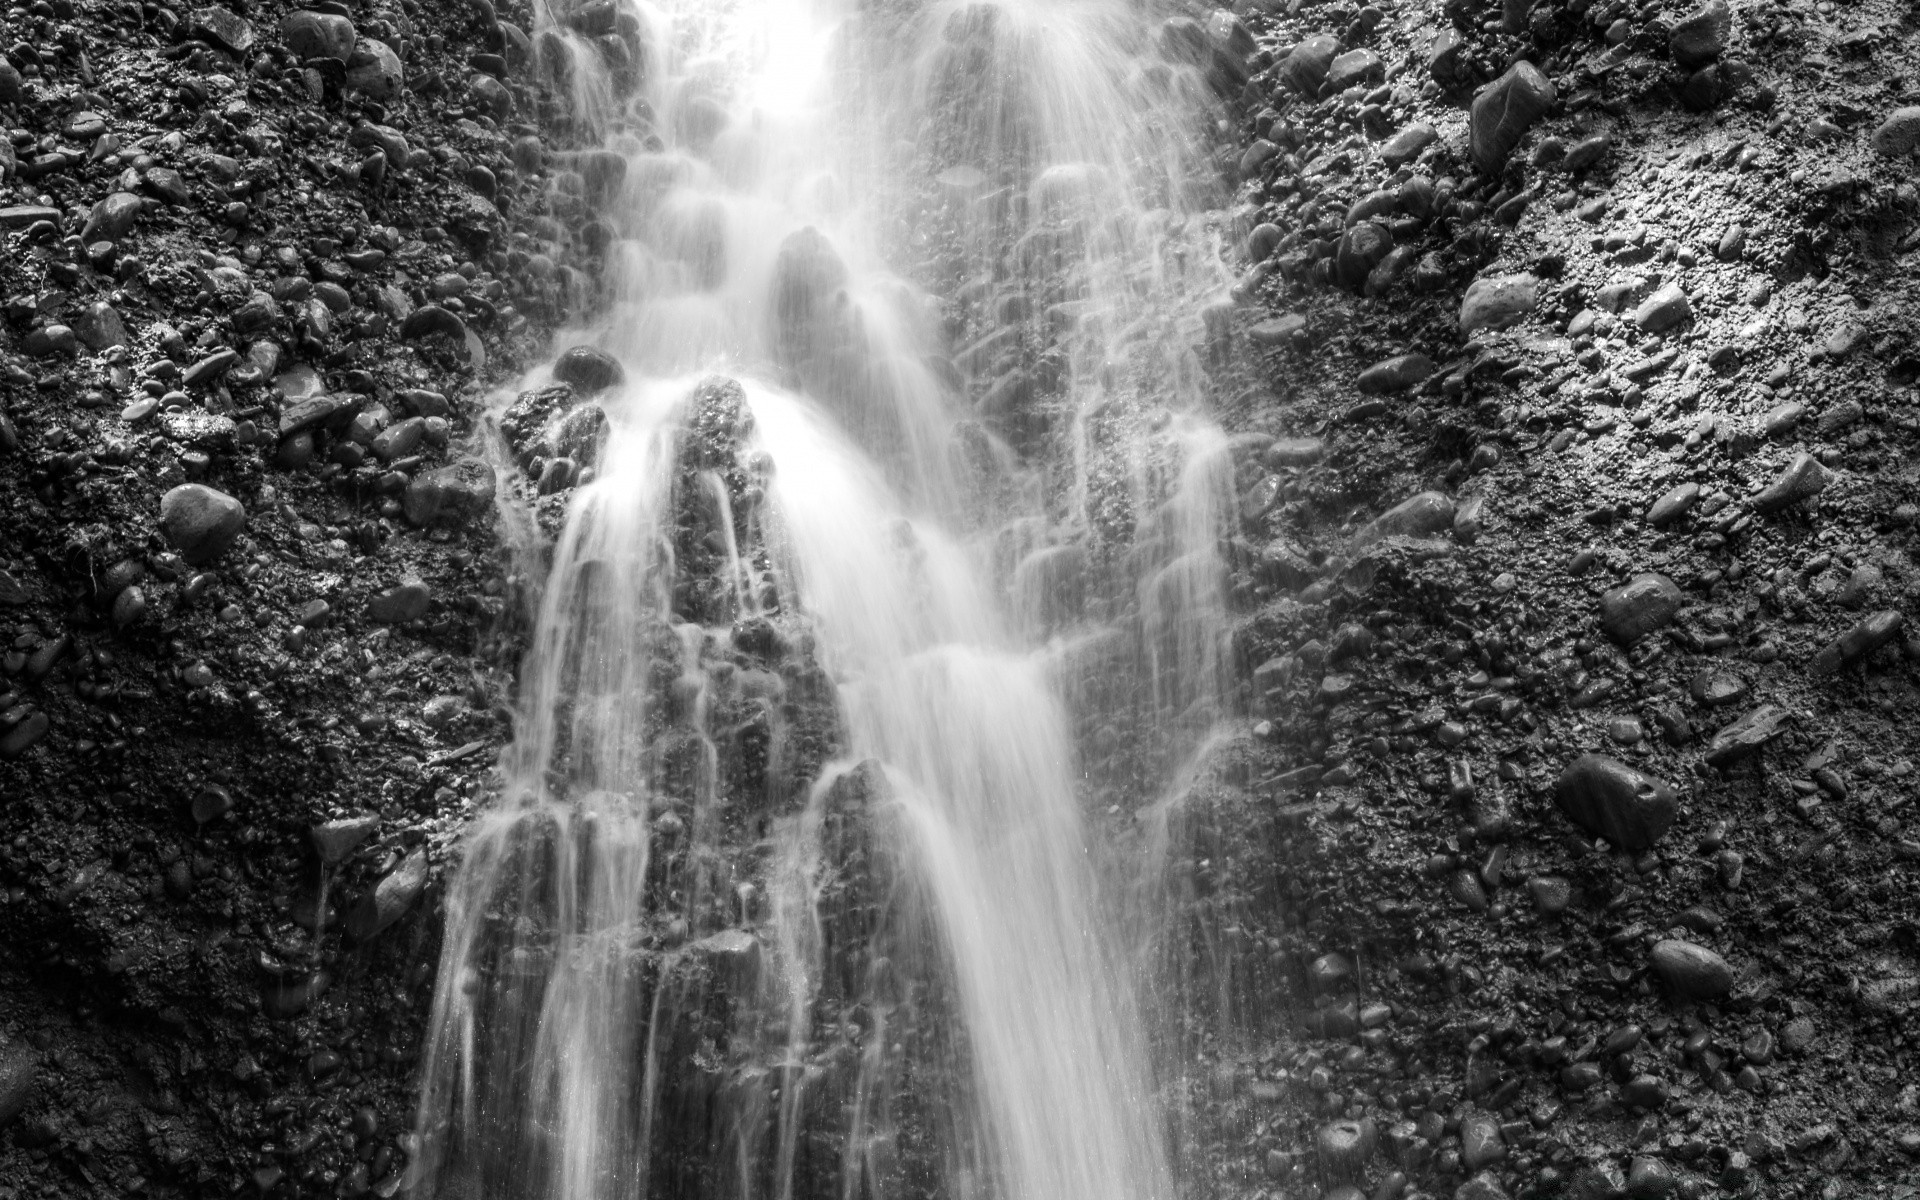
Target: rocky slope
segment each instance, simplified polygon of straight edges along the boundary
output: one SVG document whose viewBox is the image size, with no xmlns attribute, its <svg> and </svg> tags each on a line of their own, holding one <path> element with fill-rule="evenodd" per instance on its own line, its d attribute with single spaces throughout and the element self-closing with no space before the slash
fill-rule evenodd
<svg viewBox="0 0 1920 1200">
<path fill-rule="evenodd" d="M 1254 994 L 1277 987 L 1301 999 L 1290 1021 L 1239 1020 L 1197 1105 L 1233 1118 L 1199 1125 L 1224 1189 L 1278 1195 L 1670 1195 L 1886 1195 L 1920 1174 L 1920 1107 L 1909 1027 L 1920 980 L 1912 793 L 1914 527 L 1916 190 L 1913 16 L 1896 5 L 1545 3 L 1347 7 L 1293 3 L 1212 24 L 1219 46 L 1253 40 L 1239 222 L 1249 265 L 1232 329 L 1265 359 L 1227 390 L 1242 490 L 1238 641 L 1255 729 L 1225 750 L 1186 810 L 1214 963 Z"/>
</svg>

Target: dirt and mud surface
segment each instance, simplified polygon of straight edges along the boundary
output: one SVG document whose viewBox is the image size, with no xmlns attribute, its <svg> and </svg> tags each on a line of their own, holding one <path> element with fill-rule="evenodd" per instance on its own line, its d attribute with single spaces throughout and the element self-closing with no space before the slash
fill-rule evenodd
<svg viewBox="0 0 1920 1200">
<path fill-rule="evenodd" d="M 1914 486 L 1920 33 L 1898 3 L 1287 3 L 1194 17 L 1162 40 L 1171 55 L 1203 45 L 1238 125 L 1221 154 L 1240 288 L 1205 324 L 1218 418 L 1235 437 L 1234 652 L 1244 722 L 1208 759 L 1172 825 L 1184 906 L 1188 1081 L 1169 1087 L 1194 1194 L 1243 1197 L 1907 1195 L 1920 1176 L 1912 1014 L 1920 996 L 1914 820 Z M 0 21 L 0 273 L 0 1146 L 0 1197 L 398 1194 L 404 1178 L 419 1045 L 436 962 L 440 883 L 504 742 L 526 591 L 477 449 L 484 398 L 542 356 L 563 317 L 592 307 L 606 161 L 567 154 L 517 6 L 392 3 L 206 7 L 37 0 Z M 503 485 L 547 517 L 570 480 L 558 449 Z M 632 38 L 609 6 L 586 6 L 602 39 Z"/>
</svg>

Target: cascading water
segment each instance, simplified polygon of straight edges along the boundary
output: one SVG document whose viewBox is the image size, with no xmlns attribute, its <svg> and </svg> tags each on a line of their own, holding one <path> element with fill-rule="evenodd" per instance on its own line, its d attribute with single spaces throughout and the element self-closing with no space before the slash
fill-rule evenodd
<svg viewBox="0 0 1920 1200">
<path fill-rule="evenodd" d="M 1200 305 L 1225 289 L 1207 226 L 1205 32 L 1120 0 L 880 5 L 797 0 L 671 0 L 649 9 L 600 1 L 538 19 L 539 64 L 583 149 L 556 156 L 553 188 L 562 205 L 595 211 L 608 300 L 589 338 L 625 368 L 622 383 L 559 368 L 577 387 L 532 390 L 500 415 L 530 446 L 507 469 L 539 478 L 553 543 L 529 550 L 541 588 L 503 797 L 475 826 L 453 888 L 424 1075 L 416 1194 L 483 1199 L 948 1195 L 956 1200 L 1155 1200 L 1173 1195 L 1136 956 L 1127 951 L 1081 787 L 1111 803 L 1149 800 L 1225 715 L 1223 528 L 1232 494 L 1225 439 L 1201 417 Z"/>
</svg>

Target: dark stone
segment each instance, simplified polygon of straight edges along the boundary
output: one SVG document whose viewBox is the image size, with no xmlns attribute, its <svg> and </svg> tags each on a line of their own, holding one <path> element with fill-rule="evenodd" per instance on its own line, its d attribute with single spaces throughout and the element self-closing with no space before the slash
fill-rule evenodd
<svg viewBox="0 0 1920 1200">
<path fill-rule="evenodd" d="M 554 377 L 574 388 L 580 394 L 590 396 L 622 384 L 625 372 L 616 358 L 606 352 L 590 346 L 573 346 L 559 356 L 553 367 Z"/>
<path fill-rule="evenodd" d="M 1896 610 L 1883 610 L 1867 616 L 1851 627 L 1837 639 L 1821 649 L 1809 663 L 1809 672 L 1816 677 L 1831 674 L 1869 654 L 1892 641 L 1903 625 L 1904 615 Z"/>
<path fill-rule="evenodd" d="M 1652 848 L 1663 836 L 1677 815 L 1677 798 L 1670 786 L 1621 761 L 1593 753 L 1579 757 L 1564 769 L 1556 785 L 1555 799 L 1562 812 L 1579 827 L 1619 848 L 1635 853 Z"/>
<path fill-rule="evenodd" d="M 1325 80 L 1338 53 L 1339 42 L 1332 34 L 1322 34 L 1307 39 L 1296 45 L 1279 67 L 1278 75 L 1282 82 L 1295 91 L 1309 97 L 1316 96 Z"/>
<path fill-rule="evenodd" d="M 1669 49 L 1676 62 L 1687 67 L 1697 67 L 1712 61 L 1724 52 L 1732 31 L 1732 15 L 1726 0 L 1711 0 L 1708 4 L 1680 19 L 1674 26 L 1669 36 Z"/>
<path fill-rule="evenodd" d="M 1712 1000 L 1722 998 L 1732 991 L 1734 983 L 1733 969 L 1719 954 L 1697 944 L 1676 939 L 1668 939 L 1657 942 L 1651 953 L 1651 966 L 1670 990 L 1679 998 L 1689 1000 Z"/>
<path fill-rule="evenodd" d="M 300 60 L 330 59 L 345 64 L 350 58 L 357 43 L 357 33 L 350 19 L 335 14 L 309 11 L 296 11 L 283 18 L 278 28 L 281 41 Z"/>
<path fill-rule="evenodd" d="M 1765 514 L 1781 510 L 1817 495 L 1824 490 L 1829 481 L 1829 474 L 1826 468 L 1808 452 L 1802 452 L 1797 454 L 1777 479 L 1753 498 L 1755 511 Z"/>
<path fill-rule="evenodd" d="M 30 1098 L 39 1068 L 39 1055 L 28 1046 L 15 1042 L 0 1046 L 0 1128 L 4 1128 L 24 1110 Z"/>
<path fill-rule="evenodd" d="M 232 545 L 246 525 L 246 510 L 235 498 L 205 485 L 190 483 L 175 487 L 164 496 L 161 503 L 161 527 L 169 543 L 191 565 L 203 565 L 219 558 Z"/>
<path fill-rule="evenodd" d="M 1403 391 L 1420 383 L 1433 374 L 1434 364 L 1428 356 L 1416 352 L 1397 356 L 1375 364 L 1362 372 L 1355 383 L 1363 393 L 1389 393 Z"/>
<path fill-rule="evenodd" d="M 363 941 L 373 938 L 405 915 L 425 889 L 428 877 L 428 864 L 424 851 L 415 850 L 357 902 L 348 915 L 346 925 L 348 933 L 356 940 Z"/>
<path fill-rule="evenodd" d="M 254 32 L 248 21 L 226 8 L 210 6 L 192 11 L 188 26 L 191 35 L 237 57 L 243 56 L 253 46 Z"/>
<path fill-rule="evenodd" d="M 1709 745 L 1705 760 L 1709 765 L 1724 768 L 1756 753 L 1766 744 L 1783 733 L 1790 716 L 1788 711 L 1776 705 L 1762 704 L 1716 734 Z"/>
<path fill-rule="evenodd" d="M 1684 595 L 1676 584 L 1664 575 L 1649 572 L 1637 576 L 1624 585 L 1609 590 L 1601 596 L 1601 626 L 1610 638 L 1624 645 L 1630 645 L 1671 622 L 1684 605 Z"/>
<path fill-rule="evenodd" d="M 1530 63 L 1522 59 L 1481 91 L 1472 102 L 1469 137 L 1471 156 L 1485 174 L 1497 174 L 1533 124 L 1550 110 L 1557 100 L 1551 81 Z"/>
</svg>

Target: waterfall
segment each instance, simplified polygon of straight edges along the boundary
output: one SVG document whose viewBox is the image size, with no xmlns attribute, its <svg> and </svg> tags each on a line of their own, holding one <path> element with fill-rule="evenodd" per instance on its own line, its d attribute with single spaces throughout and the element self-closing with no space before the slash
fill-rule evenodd
<svg viewBox="0 0 1920 1200">
<path fill-rule="evenodd" d="M 569 447 L 567 472 L 544 471 L 527 562 L 540 584 L 502 795 L 471 828 L 448 904 L 423 1077 L 413 1194 L 491 1200 L 948 1196 L 954 1200 L 1164 1200 L 1177 1192 L 1153 1056 L 1154 988 L 1123 927 L 1109 810 L 1164 813 L 1163 790 L 1228 715 L 1224 560 L 1233 484 L 1225 437 L 1204 416 L 1203 306 L 1225 294 L 1208 141 L 1215 97 L 1200 27 L 1130 0 L 878 4 L 843 0 L 599 0 L 539 9 L 534 66 L 562 99 L 549 182 L 557 211 L 591 223 L 604 254 L 601 302 L 573 337 L 619 363 L 618 383 L 556 392 L 542 367 L 499 422 Z"/>
</svg>

